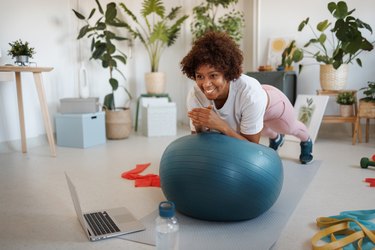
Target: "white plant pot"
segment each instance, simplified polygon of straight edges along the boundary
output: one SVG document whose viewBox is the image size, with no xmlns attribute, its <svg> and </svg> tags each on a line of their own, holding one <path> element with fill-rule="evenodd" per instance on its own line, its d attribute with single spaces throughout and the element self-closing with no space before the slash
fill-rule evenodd
<svg viewBox="0 0 375 250">
<path fill-rule="evenodd" d="M 348 65 L 346 64 L 342 64 L 338 69 L 334 69 L 332 65 L 328 65 L 324 64 L 325 65 L 320 65 L 320 84 L 322 89 L 325 90 L 340 90 L 344 89 L 347 83 L 348 71 Z"/>
<path fill-rule="evenodd" d="M 165 78 L 166 80 L 165 73 L 163 72 L 150 72 L 145 74 L 145 80 L 146 90 L 148 94 L 160 94 L 165 93 Z"/>
</svg>

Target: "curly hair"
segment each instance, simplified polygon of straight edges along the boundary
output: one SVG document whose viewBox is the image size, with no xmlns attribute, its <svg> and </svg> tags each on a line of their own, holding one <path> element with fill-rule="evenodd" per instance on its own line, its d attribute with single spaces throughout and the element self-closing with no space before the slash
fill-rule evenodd
<svg viewBox="0 0 375 250">
<path fill-rule="evenodd" d="M 223 32 L 208 32 L 200 38 L 195 41 L 191 50 L 182 60 L 180 64 L 182 72 L 189 78 L 195 80 L 196 69 L 202 65 L 209 65 L 219 71 L 222 72 L 226 80 L 230 81 L 239 78 L 242 72 L 243 54 L 239 47 L 231 37 Z"/>
</svg>

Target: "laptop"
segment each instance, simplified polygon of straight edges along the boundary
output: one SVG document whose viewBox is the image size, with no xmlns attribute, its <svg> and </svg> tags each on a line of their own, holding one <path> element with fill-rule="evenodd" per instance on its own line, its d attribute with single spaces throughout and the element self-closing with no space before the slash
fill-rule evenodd
<svg viewBox="0 0 375 250">
<path fill-rule="evenodd" d="M 65 173 L 66 178 L 74 205 L 79 221 L 88 237 L 90 241 L 96 241 L 109 238 L 140 231 L 145 230 L 144 225 L 130 213 L 127 208 L 123 207 L 106 209 L 103 209 L 99 211 L 85 212 L 85 213 L 82 212 L 77 192 L 75 187 L 69 176 Z"/>
</svg>

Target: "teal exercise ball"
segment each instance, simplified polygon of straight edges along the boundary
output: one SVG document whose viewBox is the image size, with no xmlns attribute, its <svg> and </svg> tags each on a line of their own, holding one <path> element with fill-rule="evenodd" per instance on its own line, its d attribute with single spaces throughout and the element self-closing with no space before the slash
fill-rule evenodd
<svg viewBox="0 0 375 250">
<path fill-rule="evenodd" d="M 177 210 L 181 213 L 197 219 L 213 221 L 238 221 L 252 219 L 267 211 L 275 202 L 280 194 L 283 182 L 283 168 L 281 159 L 274 150 L 265 146 L 234 138 L 218 133 L 200 133 L 180 137 L 167 146 L 161 158 L 159 171 L 161 188 L 166 198 L 174 202 Z"/>
</svg>

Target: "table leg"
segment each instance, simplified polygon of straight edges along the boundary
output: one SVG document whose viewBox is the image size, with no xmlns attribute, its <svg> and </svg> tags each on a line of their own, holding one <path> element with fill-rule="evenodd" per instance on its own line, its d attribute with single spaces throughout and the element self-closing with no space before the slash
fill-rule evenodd
<svg viewBox="0 0 375 250">
<path fill-rule="evenodd" d="M 139 109 L 140 101 L 141 97 L 140 96 L 137 100 L 136 114 L 135 121 L 135 132 L 137 132 L 138 127 L 138 123 Z"/>
<path fill-rule="evenodd" d="M 25 153 L 27 152 L 26 137 L 25 126 L 24 117 L 23 100 L 22 89 L 21 76 L 20 72 L 15 72 L 16 83 L 17 93 L 18 104 L 19 116 L 20 129 L 21 137 L 22 148 L 22 152 Z"/>
<path fill-rule="evenodd" d="M 56 157 L 56 152 L 55 145 L 52 128 L 49 115 L 48 108 L 46 100 L 44 88 L 42 82 L 41 73 L 35 72 L 33 74 L 36 87 L 39 98 L 40 105 L 44 122 L 45 127 L 50 148 L 52 156 Z"/>
</svg>

